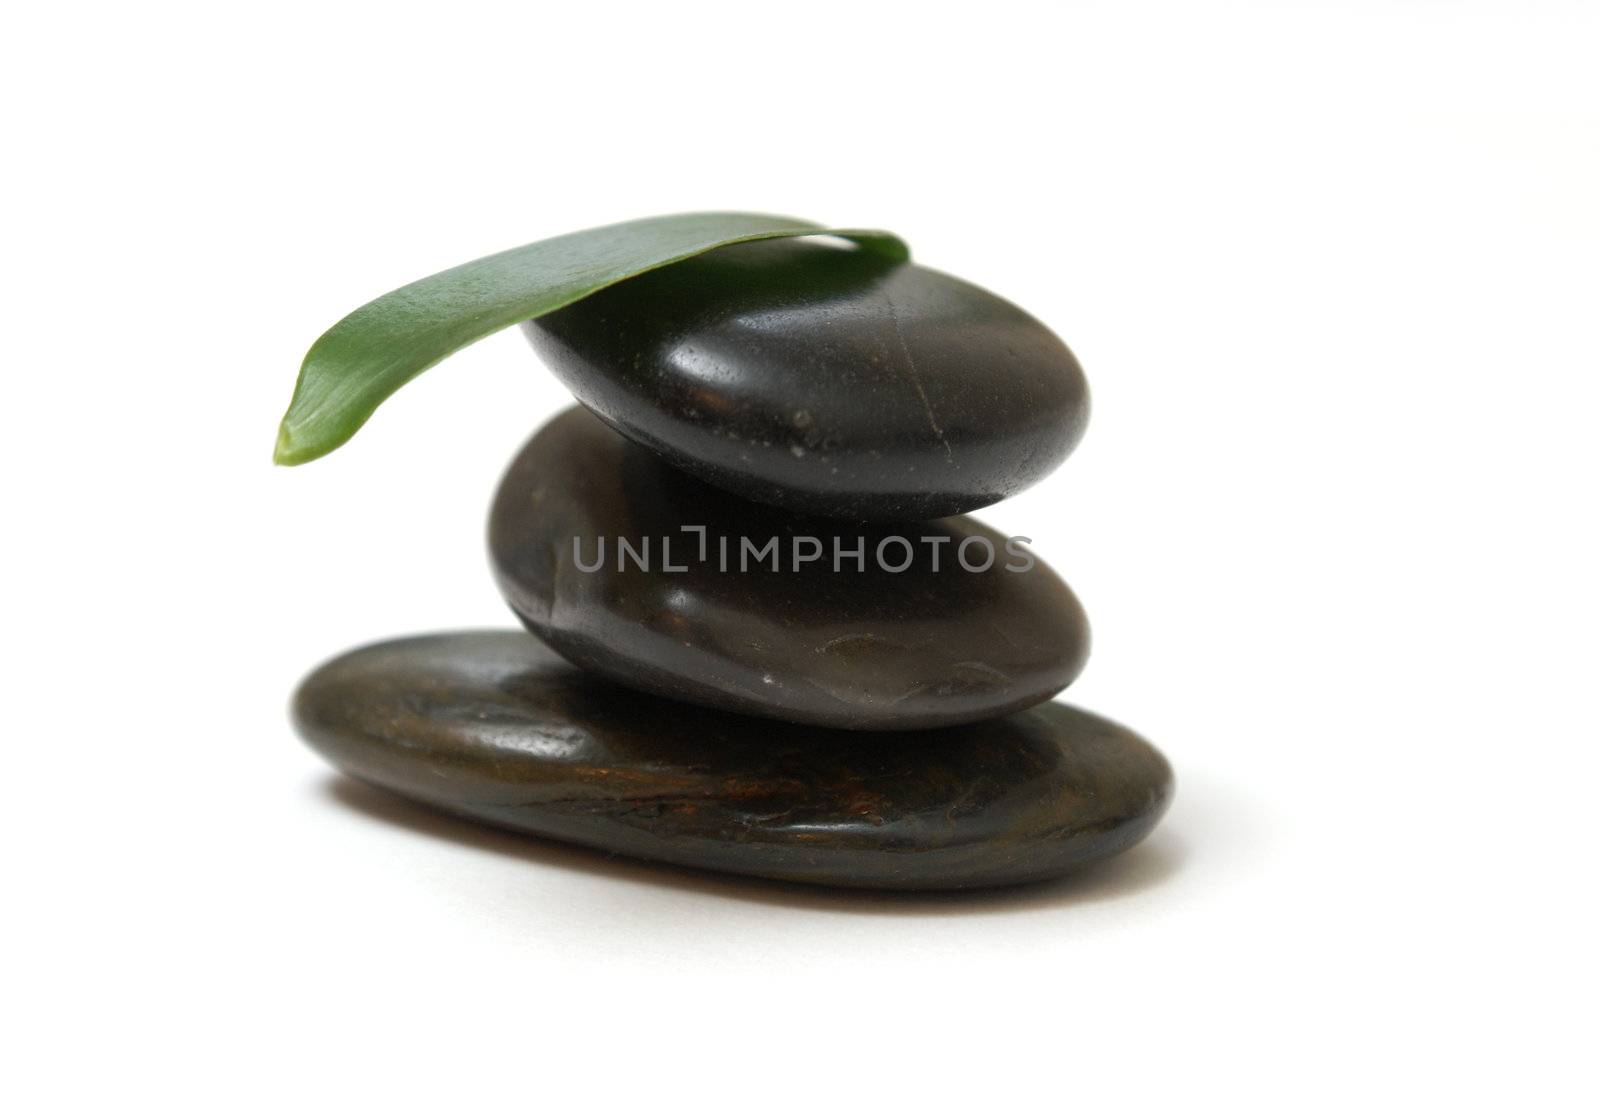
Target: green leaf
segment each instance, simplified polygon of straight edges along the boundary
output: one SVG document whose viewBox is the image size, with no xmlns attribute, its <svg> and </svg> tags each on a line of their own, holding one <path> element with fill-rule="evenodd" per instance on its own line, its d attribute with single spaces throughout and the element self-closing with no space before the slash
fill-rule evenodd
<svg viewBox="0 0 1600 1099">
<path fill-rule="evenodd" d="M 903 241 L 879 230 L 836 230 L 794 218 L 742 213 L 692 213 L 636 220 L 555 237 L 469 262 L 404 286 L 357 309 L 324 333 L 306 354 L 291 402 L 278 431 L 274 461 L 288 466 L 324 456 L 350 439 L 381 403 L 412 378 L 459 349 L 505 327 L 554 311 L 618 282 L 725 245 L 770 238 L 823 234 L 846 238 L 903 263 L 910 255 Z"/>
</svg>

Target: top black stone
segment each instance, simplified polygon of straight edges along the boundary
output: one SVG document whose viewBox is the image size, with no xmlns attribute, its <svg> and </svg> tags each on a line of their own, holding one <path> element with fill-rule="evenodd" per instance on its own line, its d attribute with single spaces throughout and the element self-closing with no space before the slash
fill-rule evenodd
<svg viewBox="0 0 1600 1099">
<path fill-rule="evenodd" d="M 1088 416 L 1085 378 L 1070 351 L 1051 331 L 1023 310 L 977 286 L 914 264 L 894 266 L 867 253 L 810 240 L 782 240 L 731 246 L 632 279 L 523 326 L 535 347 L 580 400 L 619 431 L 695 475 L 738 495 L 790 510 L 854 520 L 923 519 L 955 515 L 994 503 L 1040 480 L 1063 461 L 1081 436 Z"/>
</svg>

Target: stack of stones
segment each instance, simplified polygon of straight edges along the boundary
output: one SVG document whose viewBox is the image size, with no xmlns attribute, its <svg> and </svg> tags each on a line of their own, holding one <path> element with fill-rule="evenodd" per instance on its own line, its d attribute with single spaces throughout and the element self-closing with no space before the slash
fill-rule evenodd
<svg viewBox="0 0 1600 1099">
<path fill-rule="evenodd" d="M 730 246 L 621 283 L 527 325 L 529 339 L 581 402 L 539 429 L 510 466 L 493 504 L 488 538 L 497 582 L 526 630 L 438 634 L 380 643 L 331 660 L 301 684 L 293 710 L 304 739 L 348 774 L 459 816 L 642 859 L 825 885 L 905 889 L 991 886 L 1049 878 L 1126 849 L 1148 834 L 1171 797 L 1171 771 L 1158 751 L 1121 726 L 1050 699 L 1073 680 L 1087 659 L 1088 625 L 1077 599 L 1022 538 L 1007 538 L 966 515 L 1046 476 L 1074 447 L 1088 418 L 1085 379 L 1067 347 L 1035 318 L 986 291 L 938 272 L 815 241 L 783 240 Z"/>
</svg>

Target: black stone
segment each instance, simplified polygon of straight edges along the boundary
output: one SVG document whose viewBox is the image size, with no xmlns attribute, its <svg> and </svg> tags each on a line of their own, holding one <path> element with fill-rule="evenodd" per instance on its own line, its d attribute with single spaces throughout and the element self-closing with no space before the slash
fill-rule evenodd
<svg viewBox="0 0 1600 1099">
<path fill-rule="evenodd" d="M 862 735 L 752 719 L 654 699 L 573 668 L 523 631 L 438 634 L 387 642 L 342 655 L 311 674 L 298 689 L 292 712 L 302 736 L 341 771 L 459 816 L 619 854 L 714 870 L 827 885 L 909 889 L 991 886 L 1049 878 L 1118 853 L 1148 835 L 1170 799 L 1173 778 L 1164 757 L 1134 733 L 1101 718 L 1054 702 L 998 720 L 918 735 Z"/>
<path fill-rule="evenodd" d="M 974 510 L 1016 493 L 1044 477 L 1068 456 L 1087 422 L 1088 398 L 1084 376 L 1069 349 L 1037 319 L 986 290 L 936 271 L 810 240 L 783 240 L 730 246 L 642 275 L 524 325 L 533 345 L 580 401 L 617 429 L 685 470 L 739 495 L 791 510 L 858 520 L 935 518 Z"/>
<path fill-rule="evenodd" d="M 513 462 L 492 505 L 489 540 L 495 575 L 510 605 L 527 626 L 570 661 L 639 689 L 717 708 L 810 724 L 863 729 L 925 728 L 962 723 L 1020 710 L 1054 695 L 1075 677 L 1088 657 L 1088 623 L 1073 593 L 1041 560 L 1023 572 L 1023 559 L 1001 535 L 970 518 L 865 526 L 794 515 L 716 490 L 625 439 L 581 408 L 573 408 L 541 429 Z M 775 535 L 780 544 L 769 560 L 738 571 L 744 539 L 761 548 Z M 794 567 L 795 538 L 815 538 L 823 559 Z M 650 552 L 649 570 L 617 554 L 618 536 Z M 970 537 L 969 564 L 995 563 L 985 571 L 970 572 L 959 563 L 959 546 Z M 863 561 L 832 557 L 836 538 L 843 550 L 863 549 Z M 890 538 L 901 538 L 917 553 L 909 568 L 898 572 L 905 549 Z M 706 562 L 699 561 L 700 534 L 681 531 L 684 525 L 704 525 Z M 726 572 L 721 567 L 721 538 L 731 547 Z M 888 569 L 876 558 L 881 544 Z"/>
</svg>

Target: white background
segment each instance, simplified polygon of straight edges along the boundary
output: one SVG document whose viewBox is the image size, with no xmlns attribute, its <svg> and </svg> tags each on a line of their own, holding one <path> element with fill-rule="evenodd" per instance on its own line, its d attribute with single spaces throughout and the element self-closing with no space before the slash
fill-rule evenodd
<svg viewBox="0 0 1600 1099">
<path fill-rule="evenodd" d="M 537 10 L 539 5 L 43 5 L 10 14 L 3 37 L 6 561 L 6 997 L 10 1094 L 597 1094 L 1386 1094 L 1594 1094 L 1597 594 L 1595 417 L 1600 396 L 1600 25 L 1593 5 L 1503 4 L 834 6 Z M 1052 479 L 986 514 L 1000 529 L 1028 535 L 1089 606 L 1097 652 L 1069 699 L 1138 728 L 1170 753 L 1179 799 L 1151 841 L 1115 863 L 1055 887 L 964 899 L 885 900 L 708 879 L 479 832 L 342 783 L 291 734 L 285 700 L 300 673 L 337 650 L 388 634 L 509 621 L 485 568 L 482 519 L 501 466 L 565 395 L 513 333 L 474 346 L 401 392 L 344 451 L 297 470 L 269 464 L 275 426 L 305 347 L 344 312 L 402 282 L 491 251 L 594 224 L 689 209 L 751 209 L 898 230 L 927 263 L 992 287 L 1056 327 L 1087 367 L 1097 403 L 1086 443 Z"/>
</svg>

